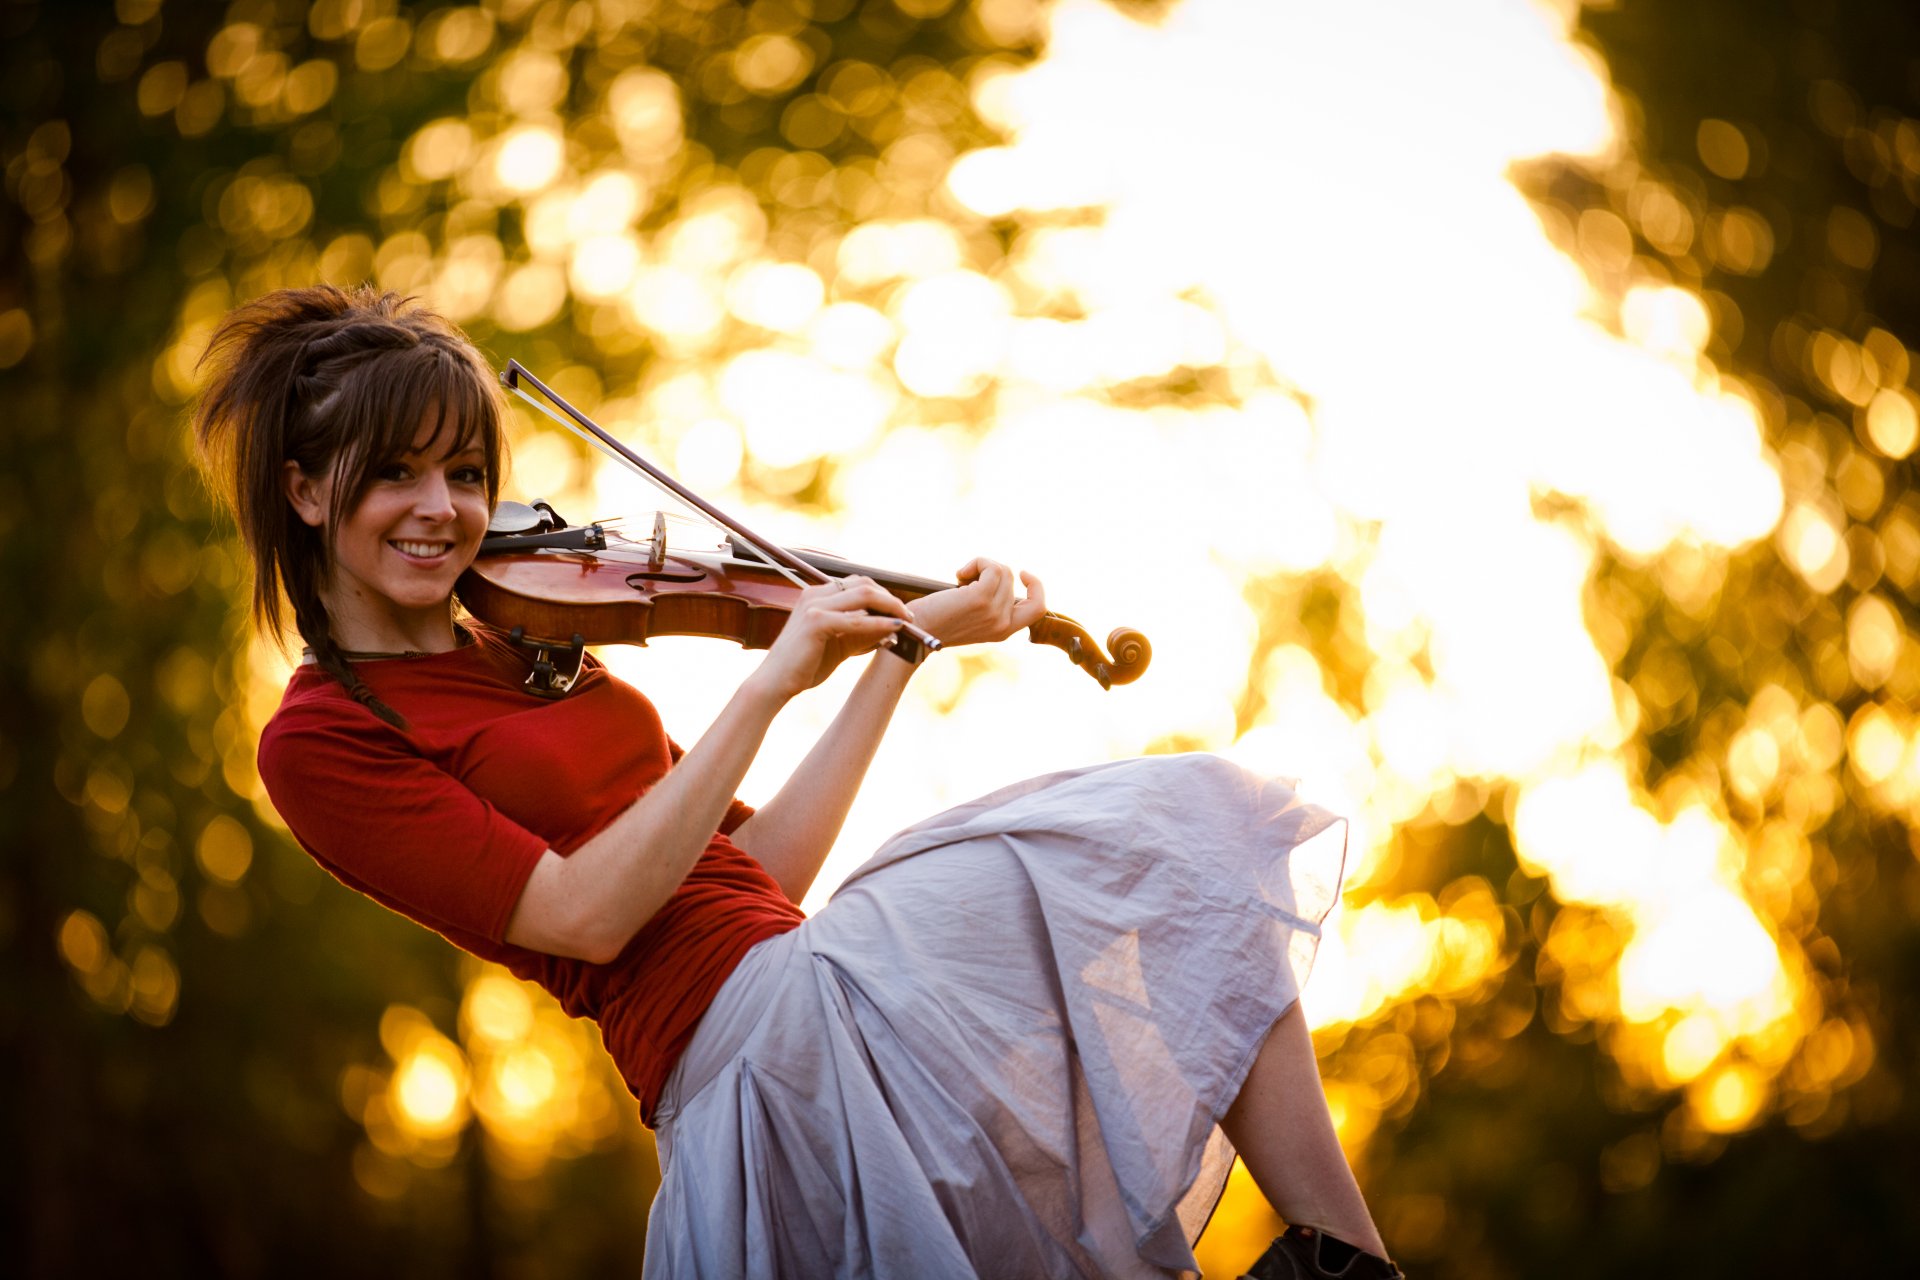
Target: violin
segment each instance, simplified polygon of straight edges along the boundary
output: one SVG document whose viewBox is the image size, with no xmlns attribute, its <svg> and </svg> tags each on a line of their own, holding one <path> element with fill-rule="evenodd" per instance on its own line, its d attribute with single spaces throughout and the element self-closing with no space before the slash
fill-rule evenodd
<svg viewBox="0 0 1920 1280">
<path fill-rule="evenodd" d="M 475 617 L 504 630 L 535 655 L 528 691 L 548 697 L 564 696 L 578 676 L 588 644 L 645 643 L 652 637 L 686 635 L 732 640 L 751 650 L 771 646 L 803 589 L 850 575 L 868 576 L 905 602 L 959 585 L 853 563 L 824 553 L 783 547 L 761 538 L 627 448 L 512 360 L 501 376 L 506 387 L 536 409 L 660 486 L 713 522 L 706 538 L 669 535 L 674 524 L 695 525 L 655 512 L 649 537 L 634 539 L 604 523 L 572 525 L 547 503 L 500 502 L 474 562 L 455 586 L 461 602 Z M 1109 634 L 1106 653 L 1079 622 L 1049 611 L 1028 629 L 1032 642 L 1057 647 L 1105 689 L 1138 679 L 1151 659 L 1151 645 L 1139 631 L 1121 627 Z M 883 646 L 912 663 L 941 646 L 938 638 L 907 622 Z M 563 419 L 523 389 L 524 382 L 567 416 Z"/>
</svg>

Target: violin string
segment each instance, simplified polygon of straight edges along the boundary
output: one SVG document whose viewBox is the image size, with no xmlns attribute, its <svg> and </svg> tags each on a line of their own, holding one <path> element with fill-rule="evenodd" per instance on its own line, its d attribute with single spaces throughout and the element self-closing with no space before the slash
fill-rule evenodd
<svg viewBox="0 0 1920 1280">
<path fill-rule="evenodd" d="M 779 566 L 770 564 L 758 559 L 743 559 L 722 545 L 709 550 L 686 548 L 670 552 L 671 558 L 707 567 L 727 567 L 736 565 L 759 570 L 778 570 Z M 651 557 L 647 553 L 627 550 L 610 542 L 608 546 L 593 553 L 595 559 L 616 564 L 647 565 L 651 563 Z M 671 517 L 692 525 L 696 523 L 711 529 L 710 524 L 687 517 Z M 638 545 L 648 540 L 636 540 L 617 535 L 619 543 Z"/>
<path fill-rule="evenodd" d="M 681 551 L 672 554 L 671 559 L 708 568 L 739 565 L 757 569 L 770 568 L 758 560 L 747 561 L 723 555 Z M 593 553 L 595 559 L 602 562 L 619 565 L 649 566 L 652 560 L 644 553 L 617 551 L 610 547 Z"/>
<path fill-rule="evenodd" d="M 643 477 L 651 484 L 678 501 L 678 495 L 674 494 L 651 475 L 621 455 L 595 436 L 559 414 L 515 384 L 510 391 L 545 416 L 581 439 L 628 470 Z M 802 581 L 798 575 L 763 551 L 768 567 L 777 571 L 798 587 L 804 589 L 811 584 Z M 711 523 L 702 519 L 703 524 Z"/>
</svg>

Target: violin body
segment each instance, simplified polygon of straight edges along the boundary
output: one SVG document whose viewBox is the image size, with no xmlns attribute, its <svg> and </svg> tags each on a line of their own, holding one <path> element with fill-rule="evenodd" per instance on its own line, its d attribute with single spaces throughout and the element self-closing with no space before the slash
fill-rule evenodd
<svg viewBox="0 0 1920 1280">
<path fill-rule="evenodd" d="M 563 645 L 578 635 L 585 644 L 644 643 L 655 636 L 697 636 L 734 641 L 749 649 L 768 649 L 780 632 L 800 589 L 772 568 L 743 562 L 715 563 L 671 553 L 656 558 L 609 533 L 611 553 L 547 548 L 482 554 L 455 587 L 463 604 L 476 616 L 498 627 L 522 629 L 528 638 Z"/>
</svg>

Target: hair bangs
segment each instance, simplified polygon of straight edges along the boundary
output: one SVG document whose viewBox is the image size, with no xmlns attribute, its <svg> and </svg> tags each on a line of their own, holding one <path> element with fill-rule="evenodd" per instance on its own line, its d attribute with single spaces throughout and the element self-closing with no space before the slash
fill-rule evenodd
<svg viewBox="0 0 1920 1280">
<path fill-rule="evenodd" d="M 489 505 L 496 503 L 504 464 L 503 400 L 492 372 L 478 356 L 429 341 L 413 347 L 370 353 L 365 366 L 342 387 L 342 403 L 331 405 L 342 444 L 329 520 L 335 524 L 359 502 L 381 469 L 417 450 L 444 459 L 477 444 L 483 451 Z"/>
<path fill-rule="evenodd" d="M 443 350 L 434 370 L 437 380 L 434 396 L 440 412 L 433 443 L 450 434 L 440 454 L 445 458 L 477 445 L 486 456 L 491 498 L 497 489 L 504 449 L 504 396 L 494 372 L 474 355 Z"/>
</svg>

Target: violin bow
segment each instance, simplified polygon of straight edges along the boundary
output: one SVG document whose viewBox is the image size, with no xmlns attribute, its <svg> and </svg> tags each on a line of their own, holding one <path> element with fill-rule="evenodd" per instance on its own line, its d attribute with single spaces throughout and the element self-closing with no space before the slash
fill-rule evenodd
<svg viewBox="0 0 1920 1280">
<path fill-rule="evenodd" d="M 838 580 L 780 545 L 753 533 L 735 519 L 658 468 L 586 416 L 516 360 L 509 360 L 500 375 L 503 386 L 535 409 L 617 461 L 646 478 L 736 536 L 797 585 L 820 585 Z M 941 640 L 911 622 L 902 622 L 896 632 L 881 645 L 911 664 L 941 647 Z M 547 404 L 527 393 L 530 386 Z"/>
</svg>

